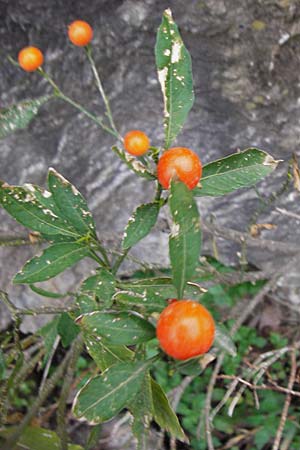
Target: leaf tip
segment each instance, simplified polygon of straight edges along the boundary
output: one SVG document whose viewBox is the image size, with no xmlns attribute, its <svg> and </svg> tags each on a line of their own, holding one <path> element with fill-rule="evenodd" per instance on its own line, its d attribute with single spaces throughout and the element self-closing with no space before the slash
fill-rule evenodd
<svg viewBox="0 0 300 450">
<path fill-rule="evenodd" d="M 270 154 L 266 154 L 266 156 L 263 162 L 263 165 L 267 166 L 271 166 L 274 170 L 277 167 L 278 163 L 285 161 L 283 160 L 275 160 Z"/>
</svg>

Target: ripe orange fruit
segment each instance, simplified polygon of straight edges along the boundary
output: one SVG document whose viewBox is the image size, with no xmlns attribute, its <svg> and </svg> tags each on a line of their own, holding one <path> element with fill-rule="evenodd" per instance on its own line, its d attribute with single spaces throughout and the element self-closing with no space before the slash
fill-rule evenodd
<svg viewBox="0 0 300 450">
<path fill-rule="evenodd" d="M 167 150 L 163 153 L 159 160 L 157 168 L 157 174 L 160 184 L 166 189 L 169 189 L 171 180 L 176 178 L 186 184 L 189 189 L 193 189 L 198 183 L 202 174 L 202 164 L 197 154 L 188 148 L 182 147 L 175 147 Z"/>
<path fill-rule="evenodd" d="M 37 69 L 43 64 L 44 58 L 42 53 L 38 48 L 29 46 L 24 48 L 19 52 L 18 57 L 18 61 L 21 68 L 26 71 L 29 72 L 35 71 Z"/>
<path fill-rule="evenodd" d="M 70 40 L 74 45 L 79 46 L 85 46 L 89 44 L 92 39 L 93 35 L 93 30 L 91 26 L 86 22 L 81 20 L 76 20 L 69 25 L 68 30 L 68 35 Z"/>
<path fill-rule="evenodd" d="M 143 132 L 139 130 L 132 130 L 128 132 L 127 132 L 125 136 L 124 137 L 124 147 L 126 151 L 132 155 L 136 156 L 140 156 L 144 154 L 148 151 L 150 146 L 150 142 L 148 136 Z"/>
<path fill-rule="evenodd" d="M 196 301 L 190 300 L 178 300 L 168 305 L 163 311 L 160 316 L 157 324 L 156 335 L 163 350 L 170 356 L 180 360 L 184 360 L 201 355 L 207 352 L 213 344 L 215 333 L 215 326 L 213 318 L 207 309 Z"/>
</svg>

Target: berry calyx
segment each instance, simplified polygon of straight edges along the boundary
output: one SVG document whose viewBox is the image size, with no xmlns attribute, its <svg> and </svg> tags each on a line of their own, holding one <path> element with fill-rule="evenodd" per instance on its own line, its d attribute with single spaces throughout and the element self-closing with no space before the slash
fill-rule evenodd
<svg viewBox="0 0 300 450">
<path fill-rule="evenodd" d="M 18 57 L 18 61 L 20 66 L 24 71 L 28 72 L 32 72 L 38 69 L 43 63 L 44 59 L 43 54 L 39 49 L 35 47 L 30 46 L 24 48 L 19 52 Z"/>
<path fill-rule="evenodd" d="M 207 309 L 196 301 L 184 299 L 173 302 L 166 307 L 161 314 L 157 323 L 156 334 L 161 347 L 165 353 L 174 358 L 180 360 L 184 360 L 201 355 L 207 352 L 213 344 L 215 333 L 215 326 L 213 318 Z"/>
<path fill-rule="evenodd" d="M 81 20 L 76 20 L 69 25 L 68 30 L 68 35 L 70 40 L 74 45 L 79 46 L 85 46 L 89 44 L 92 39 L 93 35 L 93 30 L 91 26 L 85 21 Z"/>
<path fill-rule="evenodd" d="M 124 147 L 126 151 L 130 154 L 134 156 L 141 156 L 145 154 L 149 149 L 150 145 L 150 142 L 148 136 L 143 132 L 139 130 L 132 130 L 128 132 L 127 132 L 125 136 L 124 137 Z"/>
<path fill-rule="evenodd" d="M 197 154 L 188 148 L 182 147 L 175 147 L 167 150 L 163 153 L 159 160 L 157 168 L 157 174 L 159 182 L 165 189 L 169 189 L 170 185 L 172 179 L 178 179 L 184 183 L 190 189 L 195 188 L 201 178 L 202 172 L 202 164 Z"/>
</svg>

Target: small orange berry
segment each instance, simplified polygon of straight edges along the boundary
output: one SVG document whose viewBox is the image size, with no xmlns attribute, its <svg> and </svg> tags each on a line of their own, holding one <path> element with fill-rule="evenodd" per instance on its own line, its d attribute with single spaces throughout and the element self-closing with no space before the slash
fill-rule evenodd
<svg viewBox="0 0 300 450">
<path fill-rule="evenodd" d="M 126 151 L 132 155 L 136 156 L 140 156 L 144 154 L 148 151 L 150 146 L 150 142 L 148 136 L 143 132 L 139 130 L 132 130 L 128 132 L 127 132 L 125 136 L 124 137 L 124 147 Z"/>
<path fill-rule="evenodd" d="M 19 52 L 18 56 L 18 60 L 20 67 L 24 70 L 28 72 L 31 72 L 36 70 L 43 64 L 44 58 L 42 53 L 38 48 L 29 46 L 24 48 Z"/>
<path fill-rule="evenodd" d="M 157 325 L 156 334 L 160 344 L 165 353 L 172 357 L 180 360 L 184 360 L 204 354 L 209 350 L 213 343 L 215 335 L 215 326 L 213 318 L 207 309 L 196 301 L 190 300 L 178 300 L 170 304 L 164 309 L 159 318 Z"/>
<path fill-rule="evenodd" d="M 159 182 L 165 189 L 169 189 L 171 180 L 176 178 L 185 183 L 188 188 L 191 189 L 195 188 L 201 178 L 202 172 L 202 164 L 197 154 L 188 148 L 182 147 L 175 147 L 167 150 L 163 153 L 159 160 L 157 168 L 157 174 Z"/>
<path fill-rule="evenodd" d="M 70 40 L 74 45 L 79 46 L 85 46 L 89 44 L 92 39 L 93 35 L 93 30 L 91 26 L 86 22 L 81 20 L 76 20 L 69 25 L 68 30 L 68 35 Z"/>
</svg>

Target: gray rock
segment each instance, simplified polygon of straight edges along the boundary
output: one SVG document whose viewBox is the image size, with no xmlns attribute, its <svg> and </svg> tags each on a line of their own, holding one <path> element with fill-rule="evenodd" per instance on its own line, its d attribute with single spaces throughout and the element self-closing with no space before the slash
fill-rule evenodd
<svg viewBox="0 0 300 450">
<path fill-rule="evenodd" d="M 284 160 L 277 171 L 259 185 L 258 190 L 264 198 L 277 190 L 286 178 L 288 163 L 293 152 L 299 157 L 299 126 L 300 98 L 299 61 L 300 6 L 298 0 L 241 2 L 216 0 L 188 2 L 174 0 L 171 6 L 183 38 L 192 56 L 196 101 L 184 129 L 176 143 L 195 149 L 204 163 L 251 146 L 257 146 L 270 152 L 275 158 Z M 2 0 L 0 5 L 2 57 L 1 84 L 1 107 L 18 101 L 51 92 L 49 85 L 37 74 L 26 74 L 9 63 L 5 57 L 8 53 L 15 59 L 20 48 L 29 44 L 38 46 L 45 52 L 45 68 L 68 95 L 99 115 L 103 114 L 103 106 L 83 51 L 69 44 L 66 35 L 66 25 L 78 17 L 89 21 L 94 28 L 94 55 L 121 134 L 132 128 L 144 129 L 150 136 L 154 145 L 160 145 L 163 141 L 161 92 L 156 78 L 154 54 L 155 35 L 163 10 L 171 4 L 167 1 L 93 0 L 89 2 L 62 0 L 47 2 L 40 0 Z M 119 242 L 121 233 L 133 209 L 140 203 L 152 199 L 153 186 L 131 174 L 110 149 L 115 140 L 71 107 L 59 100 L 53 100 L 43 107 L 39 116 L 27 129 L 6 138 L 0 145 L 0 177 L 13 185 L 28 182 L 44 184 L 48 166 L 53 166 L 77 186 L 86 197 L 96 219 L 99 235 L 114 246 Z M 204 218 L 214 214 L 217 223 L 246 232 L 249 222 L 262 203 L 253 188 L 221 198 L 198 200 Z M 286 193 L 263 210 L 256 221 L 276 223 L 277 229 L 262 232 L 263 237 L 297 244 L 299 240 L 299 221 L 275 212 L 274 205 L 300 214 L 299 195 L 290 186 Z M 29 304 L 33 294 L 10 285 L 11 277 L 34 252 L 33 248 L 0 248 L 1 267 L 1 288 L 6 289 L 17 304 Z M 150 262 L 166 264 L 167 260 L 166 235 L 163 214 L 154 235 L 145 241 L 149 247 L 142 245 L 133 250 L 133 254 Z M 282 255 L 249 249 L 248 259 L 258 267 L 272 266 Z M 221 258 L 230 263 L 236 263 L 239 248 L 222 239 L 219 250 Z M 25 231 L 0 210 L 1 235 Z M 78 268 L 64 278 L 68 287 L 78 278 Z M 8 316 L 1 306 L 1 327 L 7 324 Z M 204 249 L 211 250 L 208 238 Z"/>
</svg>

